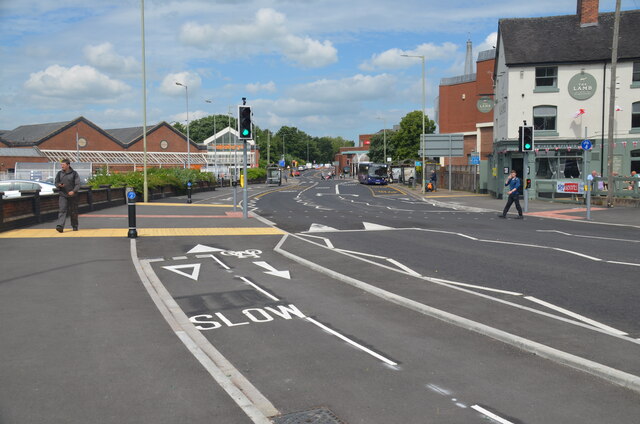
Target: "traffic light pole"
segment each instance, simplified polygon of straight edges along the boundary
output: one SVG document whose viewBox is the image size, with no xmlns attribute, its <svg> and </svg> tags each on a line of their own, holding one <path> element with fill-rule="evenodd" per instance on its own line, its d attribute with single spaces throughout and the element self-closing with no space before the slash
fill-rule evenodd
<svg viewBox="0 0 640 424">
<path fill-rule="evenodd" d="M 243 155 L 243 183 L 244 181 L 243 188 L 243 219 L 248 219 L 248 183 L 247 174 L 248 176 L 247 169 L 247 140 L 244 140 Z"/>
<path fill-rule="evenodd" d="M 529 169 L 528 156 L 528 152 L 524 152 L 523 165 L 523 172 L 524 176 L 523 180 L 524 184 L 524 188 L 523 192 L 524 194 L 524 212 L 527 213 L 528 211 L 528 202 L 529 198 L 528 191 L 527 182 L 529 178 Z"/>
</svg>

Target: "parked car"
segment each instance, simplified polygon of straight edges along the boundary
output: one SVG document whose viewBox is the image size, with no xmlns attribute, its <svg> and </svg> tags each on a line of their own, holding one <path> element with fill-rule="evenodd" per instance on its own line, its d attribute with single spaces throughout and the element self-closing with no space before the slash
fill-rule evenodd
<svg viewBox="0 0 640 424">
<path fill-rule="evenodd" d="M 4 192 L 2 198 L 13 198 L 21 196 L 21 191 L 30 190 L 40 190 L 40 195 L 54 194 L 55 185 L 50 183 L 40 181 L 20 180 L 2 180 L 0 183 L 0 192 Z"/>
</svg>

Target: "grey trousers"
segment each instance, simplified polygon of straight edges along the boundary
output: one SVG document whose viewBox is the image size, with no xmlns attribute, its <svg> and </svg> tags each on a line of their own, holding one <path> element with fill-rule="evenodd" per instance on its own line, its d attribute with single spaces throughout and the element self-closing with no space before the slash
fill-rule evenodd
<svg viewBox="0 0 640 424">
<path fill-rule="evenodd" d="M 64 228 L 67 216 L 69 216 L 72 227 L 78 227 L 78 200 L 77 196 L 69 197 L 65 197 L 61 194 L 59 197 L 59 212 L 57 222 L 57 226 Z"/>
</svg>

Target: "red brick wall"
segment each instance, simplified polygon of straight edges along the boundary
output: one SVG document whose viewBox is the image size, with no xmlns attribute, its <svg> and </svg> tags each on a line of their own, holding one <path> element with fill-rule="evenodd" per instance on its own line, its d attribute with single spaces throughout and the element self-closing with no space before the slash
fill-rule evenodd
<svg viewBox="0 0 640 424">
<path fill-rule="evenodd" d="M 41 149 L 50 150 L 76 150 L 76 129 L 79 138 L 83 138 L 87 140 L 86 150 L 115 151 L 121 151 L 122 147 L 105 135 L 91 126 L 82 121 L 74 125 L 48 139 L 36 147 Z"/>
<path fill-rule="evenodd" d="M 581 25 L 588 24 L 593 24 L 598 22 L 599 0 L 578 0 L 577 5 L 577 13 L 580 20 Z"/>
</svg>

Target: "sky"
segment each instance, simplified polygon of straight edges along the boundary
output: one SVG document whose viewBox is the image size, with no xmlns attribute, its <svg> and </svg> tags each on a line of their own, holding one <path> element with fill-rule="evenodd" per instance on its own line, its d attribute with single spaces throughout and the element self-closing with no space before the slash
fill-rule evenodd
<svg viewBox="0 0 640 424">
<path fill-rule="evenodd" d="M 550 16 L 576 14 L 576 0 L 245 0 L 145 0 L 144 7 L 147 126 L 164 121 L 186 123 L 188 109 L 189 121 L 213 114 L 235 114 L 243 96 L 253 111 L 255 125 L 276 131 L 282 126 L 296 127 L 315 137 L 329 136 L 358 141 L 358 134 L 369 134 L 398 123 L 409 112 L 422 109 L 422 60 L 401 55 L 425 56 L 426 114 L 434 120 L 434 104 L 441 78 L 463 75 L 467 39 L 473 43 L 474 70 L 478 52 L 495 47 L 499 18 Z M 0 130 L 10 130 L 22 125 L 70 121 L 82 115 L 103 129 L 143 126 L 142 0 L 0 0 Z M 615 0 L 600 0 L 600 12 L 615 11 Z M 622 0 L 622 10 L 640 9 L 640 0 Z"/>
</svg>

